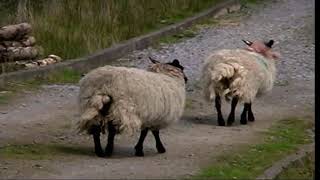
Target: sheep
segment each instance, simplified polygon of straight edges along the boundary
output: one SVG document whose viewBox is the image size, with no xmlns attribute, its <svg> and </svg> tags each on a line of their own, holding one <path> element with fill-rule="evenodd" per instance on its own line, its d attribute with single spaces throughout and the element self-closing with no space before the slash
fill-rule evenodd
<svg viewBox="0 0 320 180">
<path fill-rule="evenodd" d="M 247 120 L 253 122 L 255 119 L 251 106 L 256 96 L 257 98 L 272 90 L 275 79 L 276 73 L 275 60 L 281 57 L 279 53 L 271 51 L 271 48 L 274 42 L 273 40 L 264 43 L 259 41 L 252 42 L 250 41 L 242 40 L 249 47 L 242 49 L 225 49 L 219 50 L 209 55 L 205 61 L 202 71 L 203 88 L 206 101 L 212 101 L 215 96 L 215 105 L 218 116 L 218 126 L 225 126 L 225 122 L 221 110 L 221 97 L 225 97 L 228 102 L 232 99 L 231 104 L 231 111 L 228 117 L 227 125 L 231 126 L 235 120 L 235 110 L 238 102 L 244 102 L 244 108 L 240 120 L 240 124 L 247 124 Z"/>
<path fill-rule="evenodd" d="M 133 68 L 109 66 L 109 65 L 95 69 L 88 73 L 79 81 L 80 89 L 79 96 L 80 112 L 81 116 L 78 122 L 78 128 L 79 132 L 87 131 L 88 134 L 92 134 L 94 142 L 95 152 L 98 157 L 112 156 L 115 135 L 125 133 L 131 136 L 136 130 L 141 130 L 139 140 L 135 147 L 135 156 L 144 156 L 143 147 L 144 140 L 149 130 L 151 130 L 155 138 L 157 151 L 161 153 L 167 152 L 160 139 L 159 130 L 165 128 L 180 119 L 183 113 L 185 104 L 185 85 L 187 78 L 183 71 L 184 68 L 177 59 L 167 63 L 162 63 L 149 57 L 152 63 L 147 70 Z M 108 142 L 104 153 L 100 143 L 100 133 L 104 134 L 107 127 L 108 133 Z"/>
</svg>

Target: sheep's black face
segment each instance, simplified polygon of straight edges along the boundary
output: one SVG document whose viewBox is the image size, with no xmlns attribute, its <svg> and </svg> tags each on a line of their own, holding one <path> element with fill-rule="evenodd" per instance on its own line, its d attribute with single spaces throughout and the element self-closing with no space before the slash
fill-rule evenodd
<svg viewBox="0 0 320 180">
<path fill-rule="evenodd" d="M 185 82 L 189 81 L 188 80 L 188 78 L 186 76 L 184 72 L 184 67 L 180 64 L 179 60 L 175 59 L 171 62 L 165 64 L 167 64 L 171 65 L 180 69 L 181 69 L 182 73 L 183 73 Z"/>
<path fill-rule="evenodd" d="M 273 43 L 274 45 L 274 40 L 269 40 L 271 41 L 267 42 L 264 43 L 267 47 L 272 48 Z"/>
<path fill-rule="evenodd" d="M 156 60 L 151 57 L 149 57 L 150 61 L 154 64 L 162 64 L 162 65 L 166 64 L 174 67 L 180 69 L 184 77 L 185 83 L 189 80 L 188 79 L 185 74 L 184 71 L 184 67 L 180 64 L 179 60 L 175 59 L 171 62 L 165 63 L 160 63 L 160 62 Z"/>
</svg>

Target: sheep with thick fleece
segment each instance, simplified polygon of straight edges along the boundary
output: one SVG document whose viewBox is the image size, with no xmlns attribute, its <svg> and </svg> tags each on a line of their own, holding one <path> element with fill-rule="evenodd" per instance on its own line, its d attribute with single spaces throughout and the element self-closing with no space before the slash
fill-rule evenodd
<svg viewBox="0 0 320 180">
<path fill-rule="evenodd" d="M 101 67 L 94 70 L 85 75 L 80 81 L 80 87 L 79 100 L 81 117 L 78 125 L 79 131 L 86 131 L 93 136 L 95 147 L 95 153 L 99 156 L 110 156 L 113 151 L 113 144 L 115 133 L 124 133 L 132 135 L 136 130 L 141 130 L 139 141 L 135 147 L 137 156 L 143 156 L 143 142 L 147 134 L 148 130 L 151 130 L 156 140 L 156 146 L 159 153 L 164 153 L 165 149 L 160 141 L 159 130 L 177 121 L 183 114 L 185 103 L 185 84 L 187 79 L 178 60 L 168 63 L 161 63 L 150 58 L 153 63 L 147 71 L 142 69 L 122 67 L 108 66 Z M 105 127 L 108 131 L 108 141 L 105 153 L 102 150 L 100 142 L 100 132 L 105 133 Z"/>
<path fill-rule="evenodd" d="M 227 100 L 232 99 L 231 104 L 231 110 L 226 124 L 231 126 L 235 118 L 235 111 L 238 101 L 244 102 L 244 108 L 241 117 L 240 124 L 246 124 L 247 120 L 254 121 L 254 116 L 251 107 L 252 103 L 256 97 L 264 94 L 272 89 L 275 80 L 276 74 L 275 59 L 279 58 L 279 54 L 270 50 L 274 42 L 273 40 L 263 43 L 258 41 L 254 42 L 246 41 L 242 40 L 249 46 L 244 49 L 227 49 L 219 50 L 211 54 L 205 61 L 202 73 L 202 77 L 204 88 L 204 93 L 207 100 L 211 101 L 215 96 L 215 104 L 218 115 L 218 125 L 223 126 L 225 125 L 221 110 L 221 97 L 225 97 Z"/>
</svg>

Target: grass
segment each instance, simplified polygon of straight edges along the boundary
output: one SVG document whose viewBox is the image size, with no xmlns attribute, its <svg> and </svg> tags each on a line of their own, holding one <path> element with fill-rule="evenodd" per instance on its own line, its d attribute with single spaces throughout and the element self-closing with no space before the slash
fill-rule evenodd
<svg viewBox="0 0 320 180">
<path fill-rule="evenodd" d="M 256 4 L 260 1 L 256 0 L 240 0 L 240 2 L 244 4 L 249 4 L 247 3 L 252 4 Z"/>
<path fill-rule="evenodd" d="M 0 89 L 0 104 L 5 104 L 9 102 L 9 100 L 16 96 L 23 91 L 27 91 L 36 90 L 40 85 L 45 84 L 73 84 L 77 83 L 80 79 L 82 74 L 75 70 L 69 69 L 64 69 L 59 71 L 58 71 L 51 73 L 50 73 L 45 77 L 38 77 L 32 80 L 27 81 L 23 82 L 7 82 L 5 87 L 1 88 Z"/>
<path fill-rule="evenodd" d="M 194 28 L 189 28 L 183 31 L 183 32 L 168 36 L 163 36 L 165 37 L 160 38 L 158 42 L 161 44 L 161 43 L 170 44 L 176 43 L 186 39 L 189 38 L 195 37 L 197 34 L 197 32 L 192 29 Z"/>
<path fill-rule="evenodd" d="M 193 107 L 193 101 L 195 100 L 188 98 L 186 98 L 185 104 L 185 108 L 188 109 L 192 109 Z"/>
<path fill-rule="evenodd" d="M 198 175 L 193 178 L 198 179 L 208 179 L 206 178 L 215 179 L 253 179 L 262 173 L 266 169 L 272 165 L 275 161 L 279 160 L 285 156 L 296 151 L 299 146 L 311 142 L 310 137 L 306 130 L 312 126 L 309 121 L 293 118 L 289 119 L 285 119 L 278 122 L 269 129 L 264 135 L 264 139 L 263 143 L 257 144 L 244 149 L 233 153 L 229 153 L 218 158 L 214 165 L 208 167 L 202 170 Z"/>
<path fill-rule="evenodd" d="M 158 48 L 160 44 L 172 44 L 180 42 L 186 39 L 194 37 L 198 34 L 198 30 L 204 27 L 212 27 L 218 25 L 223 24 L 221 20 L 238 21 L 240 21 L 239 17 L 243 17 L 249 12 L 245 12 L 241 11 L 240 12 L 236 12 L 229 14 L 224 15 L 222 18 L 218 18 L 218 19 L 211 17 L 206 18 L 195 24 L 192 27 L 188 28 L 182 32 L 173 35 L 165 36 L 159 39 L 159 43 L 154 47 Z M 241 5 L 253 5 L 258 3 L 258 1 L 256 0 L 240 0 Z"/>
<path fill-rule="evenodd" d="M 0 26 L 12 23 L 16 23 L 26 21 L 31 23 L 34 31 L 33 35 L 37 38 L 38 44 L 44 47 L 44 55 L 52 54 L 56 54 L 60 56 L 64 59 L 69 59 L 78 57 L 92 53 L 100 49 L 106 48 L 114 44 L 127 39 L 141 35 L 179 21 L 194 14 L 213 6 L 223 0 L 129 0 L 111 0 L 107 1 L 103 0 L 94 0 L 90 1 L 84 0 L 73 1 L 65 0 L 56 1 L 34 0 L 12 0 L 8 1 L 0 0 Z"/>
<path fill-rule="evenodd" d="M 92 150 L 88 148 L 79 147 L 75 146 L 64 145 L 54 144 L 28 144 L 24 145 L 11 145 L 3 147 L 0 147 L 0 158 L 15 159 L 39 160 L 49 159 L 53 159 L 55 156 L 62 155 L 93 155 Z"/>
<path fill-rule="evenodd" d="M 298 161 L 294 163 L 282 172 L 279 176 L 274 179 L 276 180 L 289 180 L 287 179 L 296 180 L 310 180 L 314 179 L 315 161 L 314 155 L 308 154 L 307 156 L 300 161 Z"/>
<path fill-rule="evenodd" d="M 50 84 L 65 83 L 69 83 L 73 84 L 78 82 L 79 81 L 81 77 L 81 73 L 77 72 L 79 71 L 68 69 L 64 69 L 64 70 L 56 72 L 55 72 L 51 74 L 46 78 L 41 80 L 42 81 L 44 81 Z"/>
</svg>

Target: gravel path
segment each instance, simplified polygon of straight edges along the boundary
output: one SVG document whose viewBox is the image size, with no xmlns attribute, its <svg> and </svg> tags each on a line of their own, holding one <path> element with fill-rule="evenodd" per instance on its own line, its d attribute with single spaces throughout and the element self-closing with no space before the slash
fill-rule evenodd
<svg viewBox="0 0 320 180">
<path fill-rule="evenodd" d="M 145 158 L 133 157 L 133 147 L 138 138 L 116 137 L 115 155 L 109 159 L 96 158 L 92 152 L 92 143 L 89 137 L 76 135 L 72 128 L 72 122 L 78 118 L 76 102 L 76 97 L 79 90 L 77 86 L 63 86 L 59 85 L 45 86 L 36 93 L 25 93 L 25 97 L 14 101 L 8 106 L 0 106 L 0 147 L 10 144 L 33 143 L 37 144 L 52 143 L 67 147 L 61 153 L 48 160 L 26 160 L 0 159 L 0 178 L 42 178 L 46 177 L 61 178 L 82 178 L 86 177 L 107 178 L 171 178 L 184 177 L 195 174 L 201 168 L 213 162 L 215 157 L 226 151 L 229 151 L 241 145 L 259 141 L 256 134 L 264 130 L 276 120 L 291 116 L 313 118 L 314 106 L 314 42 L 312 34 L 313 28 L 312 19 L 313 5 L 312 0 L 277 0 L 265 5 L 254 7 L 251 11 L 252 16 L 243 16 L 231 18 L 232 22 L 201 28 L 197 36 L 172 45 L 165 45 L 159 49 L 148 48 L 142 51 L 135 52 L 117 61 L 117 65 L 133 66 L 144 68 L 148 65 L 148 55 L 165 60 L 179 59 L 184 66 L 189 79 L 188 90 L 187 108 L 184 116 L 179 123 L 163 131 L 161 135 L 168 152 L 164 154 L 156 154 L 152 136 L 147 137 L 145 145 Z M 276 41 L 275 49 L 281 52 L 282 58 L 277 62 L 278 72 L 278 81 L 272 93 L 258 100 L 254 105 L 257 121 L 246 126 L 239 126 L 238 122 L 232 127 L 216 127 L 216 115 L 212 105 L 203 101 L 199 85 L 199 78 L 202 62 L 214 50 L 224 48 L 236 48 L 245 46 L 240 39 L 256 40 L 261 39 L 272 39 Z M 68 150 L 70 146 L 79 148 L 79 153 Z M 225 115 L 229 112 L 229 105 L 225 104 L 223 108 Z"/>
<path fill-rule="evenodd" d="M 278 63 L 279 74 L 278 81 L 295 80 L 301 80 L 312 81 L 314 77 L 314 45 L 312 42 L 312 10 L 313 6 L 312 2 L 288 0 L 278 0 L 277 3 L 270 4 L 262 10 L 259 9 L 253 10 L 251 17 L 243 21 L 236 26 L 224 26 L 203 28 L 196 37 L 183 42 L 167 46 L 159 50 L 150 48 L 135 53 L 121 60 L 130 60 L 132 66 L 144 67 L 148 64 L 147 57 L 150 55 L 166 60 L 170 60 L 176 58 L 181 60 L 186 69 L 187 75 L 194 79 L 198 79 L 203 61 L 212 51 L 225 48 L 237 48 L 245 46 L 240 39 L 257 40 L 265 40 L 274 39 L 276 42 L 274 48 L 282 53 L 283 58 Z"/>
</svg>

